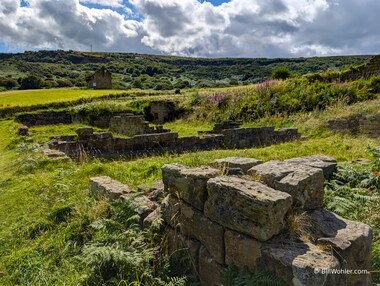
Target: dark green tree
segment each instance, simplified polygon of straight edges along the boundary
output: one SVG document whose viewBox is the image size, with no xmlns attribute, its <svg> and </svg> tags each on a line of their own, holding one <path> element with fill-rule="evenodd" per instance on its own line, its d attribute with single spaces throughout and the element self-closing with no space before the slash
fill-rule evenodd
<svg viewBox="0 0 380 286">
<path fill-rule="evenodd" d="M 40 89 L 42 84 L 42 79 L 34 75 L 29 75 L 29 76 L 22 78 L 20 82 L 20 89 Z"/>
<path fill-rule="evenodd" d="M 290 77 L 291 75 L 291 73 L 286 66 L 279 66 L 272 70 L 271 77 L 273 79 L 286 79 Z"/>
</svg>

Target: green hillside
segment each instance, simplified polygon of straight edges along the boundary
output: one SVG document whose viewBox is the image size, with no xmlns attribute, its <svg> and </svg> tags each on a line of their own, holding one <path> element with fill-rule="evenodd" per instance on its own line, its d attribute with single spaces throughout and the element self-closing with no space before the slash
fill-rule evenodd
<svg viewBox="0 0 380 286">
<path fill-rule="evenodd" d="M 294 73 L 302 74 L 341 69 L 350 65 L 358 65 L 367 61 L 372 56 L 346 56 L 302 58 L 283 58 L 267 59 L 263 58 L 249 59 L 224 58 L 220 59 L 193 58 L 119 53 L 91 53 L 60 50 L 56 51 L 48 51 L 28 52 L 17 54 L 0 54 L 0 86 L 7 87 L 18 87 L 22 78 L 31 75 L 37 76 L 41 81 L 39 86 L 47 88 L 58 87 L 85 86 L 85 78 L 103 65 L 113 73 L 114 88 L 118 89 L 123 88 L 164 89 L 180 89 L 196 87 L 219 87 L 260 82 L 268 78 L 275 67 L 284 66 Z"/>
</svg>

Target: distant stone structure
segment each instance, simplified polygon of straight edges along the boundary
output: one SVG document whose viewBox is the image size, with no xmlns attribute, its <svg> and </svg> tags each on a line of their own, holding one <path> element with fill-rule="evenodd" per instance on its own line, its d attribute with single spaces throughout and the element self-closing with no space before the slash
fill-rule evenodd
<svg viewBox="0 0 380 286">
<path fill-rule="evenodd" d="M 380 113 L 372 115 L 367 115 L 367 116 L 360 114 L 356 114 L 349 117 L 339 118 L 328 120 L 327 124 L 328 128 L 334 131 L 338 132 L 351 134 L 356 135 L 360 134 L 375 138 L 380 137 Z"/>
<path fill-rule="evenodd" d="M 116 133 L 129 136 L 139 135 L 143 134 L 166 133 L 171 131 L 169 129 L 165 129 L 160 125 L 153 127 L 149 126 L 149 122 L 145 121 L 144 117 L 140 115 L 133 115 L 128 114 L 124 115 L 114 116 L 110 121 L 109 126 L 109 130 Z"/>
<path fill-rule="evenodd" d="M 322 208 L 322 202 L 324 195 L 324 181 L 336 168 L 336 160 L 323 154 L 280 161 L 262 162 L 256 159 L 235 157 L 217 160 L 214 164 L 217 168 L 207 166 L 191 168 L 178 164 L 163 165 L 162 170 L 163 183 L 158 183 L 135 202 L 135 209 L 140 215 L 140 227 L 147 227 L 157 219 L 163 219 L 166 224 L 164 238 L 167 248 L 167 253 L 174 258 L 183 256 L 190 257 L 189 269 L 183 269 L 186 275 L 191 275 L 200 281 L 203 286 L 221 285 L 220 272 L 226 266 L 248 267 L 251 271 L 260 270 L 276 275 L 285 285 L 304 286 L 328 286 L 332 285 L 363 286 L 371 286 L 371 276 L 369 272 L 371 259 L 372 230 L 368 225 L 344 219 Z M 90 193 L 96 197 L 112 200 L 129 198 L 134 192 L 126 186 L 108 177 L 96 177 L 90 179 Z M 223 175 L 226 167 L 240 169 L 240 175 L 230 176 Z M 294 229 L 297 219 L 293 216 L 299 216 L 303 224 Z M 355 270 L 361 270 L 362 274 L 348 273 Z M 305 232 L 303 237 L 298 231 Z"/>
<path fill-rule="evenodd" d="M 170 120 L 174 119 L 174 115 L 173 113 L 175 109 L 175 105 L 173 102 L 169 101 L 153 101 L 149 103 L 150 114 L 154 117 L 153 121 L 159 124 L 162 124 Z"/>
<path fill-rule="evenodd" d="M 89 156 L 110 157 L 133 157 L 141 155 L 158 154 L 169 152 L 173 153 L 178 152 L 216 149 L 225 148 L 247 148 L 263 146 L 295 140 L 302 138 L 297 129 L 291 128 L 275 130 L 274 127 L 236 128 L 219 130 L 218 133 L 206 134 L 202 137 L 194 136 L 182 137 L 178 137 L 178 133 L 168 131 L 161 128 L 154 128 L 147 126 L 140 118 L 132 117 L 134 124 L 131 128 L 133 132 L 129 133 L 127 122 L 128 116 L 124 117 L 120 116 L 112 121 L 113 130 L 117 130 L 123 134 L 127 133 L 132 134 L 144 130 L 154 133 L 135 135 L 129 138 L 114 137 L 112 132 L 108 132 L 94 133 L 92 128 L 78 128 L 77 135 L 55 136 L 50 138 L 50 148 L 65 152 L 69 157 L 78 158 L 84 154 Z"/>
<path fill-rule="evenodd" d="M 88 88 L 101 89 L 111 89 L 112 87 L 112 75 L 104 66 L 99 70 L 97 71 L 87 79 L 87 84 Z"/>
<path fill-rule="evenodd" d="M 364 78 L 368 78 L 374 75 L 379 75 L 380 73 L 380 55 L 375 55 L 377 56 L 372 57 L 368 62 L 356 68 L 350 69 L 346 71 L 345 71 L 340 75 L 340 79 L 343 80 L 353 80 L 358 79 L 364 77 Z"/>
<path fill-rule="evenodd" d="M 369 77 L 373 75 L 377 75 L 380 74 L 380 55 L 376 55 L 378 56 L 374 56 L 364 67 L 362 71 L 364 77 Z"/>
<path fill-rule="evenodd" d="M 47 111 L 45 112 L 41 112 L 37 113 L 33 112 L 27 113 L 21 113 L 16 115 L 16 121 L 20 122 L 26 126 L 30 127 L 35 126 L 39 126 L 59 124 L 71 124 L 72 122 L 72 117 L 68 112 L 62 111 Z"/>
</svg>

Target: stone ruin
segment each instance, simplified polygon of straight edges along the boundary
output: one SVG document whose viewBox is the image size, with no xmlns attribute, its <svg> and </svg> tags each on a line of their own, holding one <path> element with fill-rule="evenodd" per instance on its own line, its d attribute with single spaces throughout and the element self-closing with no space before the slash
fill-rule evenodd
<svg viewBox="0 0 380 286">
<path fill-rule="evenodd" d="M 153 133 L 136 135 L 129 138 L 113 136 L 112 132 L 106 132 L 94 133 L 92 128 L 78 128 L 77 135 L 51 136 L 49 145 L 50 149 L 58 150 L 74 158 L 78 158 L 84 155 L 106 157 L 133 157 L 141 155 L 160 154 L 167 152 L 177 152 L 207 150 L 225 148 L 247 148 L 265 146 L 278 143 L 287 142 L 301 138 L 301 136 L 295 128 L 289 128 L 276 130 L 272 127 L 236 128 L 236 125 L 228 129 L 222 129 L 210 131 L 211 134 L 206 134 L 202 137 L 195 136 L 179 137 L 177 132 L 169 132 L 161 127 L 152 128 L 148 126 L 139 118 L 125 116 L 127 117 L 116 117 L 112 119 L 112 130 L 127 133 L 129 128 L 135 132 L 144 130 Z M 130 121 L 137 123 L 132 126 L 127 124 Z"/>
<path fill-rule="evenodd" d="M 99 114 L 95 117 L 90 117 L 86 114 L 79 113 L 73 114 L 65 110 L 41 110 L 43 111 L 31 112 L 22 112 L 15 115 L 15 120 L 29 127 L 36 126 L 42 126 L 58 124 L 84 124 L 104 128 L 109 128 L 111 120 L 114 116 L 136 115 L 132 111 L 128 112 L 125 111 L 121 112 L 106 112 Z M 145 113 L 154 123 L 162 124 L 168 121 L 175 119 L 177 110 L 177 103 L 172 101 L 164 100 L 150 101 Z"/>
<path fill-rule="evenodd" d="M 334 131 L 344 133 L 356 135 L 358 134 L 362 134 L 373 138 L 380 137 L 380 113 L 372 115 L 365 116 L 361 114 L 357 114 L 349 117 L 343 118 L 338 118 L 332 119 L 327 121 L 328 128 Z"/>
<path fill-rule="evenodd" d="M 110 121 L 109 127 L 109 131 L 124 135 L 131 136 L 144 134 L 167 133 L 171 131 L 168 129 L 164 129 L 162 125 L 158 125 L 153 127 L 149 126 L 149 122 L 145 120 L 143 116 L 139 115 L 121 115 L 117 116 L 114 116 Z"/>
<path fill-rule="evenodd" d="M 193 276 L 206 286 L 221 285 L 220 272 L 226 266 L 248 267 L 252 271 L 256 269 L 275 274 L 285 285 L 310 286 L 371 285 L 371 277 L 370 273 L 360 274 L 347 273 L 354 270 L 370 271 L 372 231 L 370 227 L 362 223 L 344 219 L 322 207 L 324 192 L 324 180 L 330 177 L 336 167 L 336 160 L 323 155 L 315 155 L 282 161 L 271 161 L 264 163 L 256 159 L 235 157 L 218 160 L 210 167 L 189 168 L 179 164 L 163 165 L 162 170 L 163 181 L 158 183 L 137 200 L 135 207 L 141 218 L 141 227 L 147 227 L 156 219 L 162 217 L 166 225 L 162 235 L 167 245 L 167 253 L 171 256 L 184 255 L 183 249 L 191 259 L 191 266 L 185 274 Z M 126 186 L 107 177 L 90 178 L 90 192 L 98 198 L 106 197 L 111 200 L 129 198 L 134 192 Z M 226 175 L 232 170 L 235 175 Z"/>
</svg>

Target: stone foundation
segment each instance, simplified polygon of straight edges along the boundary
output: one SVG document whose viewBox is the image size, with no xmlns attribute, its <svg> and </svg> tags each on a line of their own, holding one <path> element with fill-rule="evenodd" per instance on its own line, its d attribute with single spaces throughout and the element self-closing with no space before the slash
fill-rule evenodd
<svg viewBox="0 0 380 286">
<path fill-rule="evenodd" d="M 144 116 L 126 115 L 119 115 L 121 116 L 116 116 L 111 119 L 109 125 L 109 131 L 124 135 L 131 136 L 144 134 L 163 133 L 167 133 L 171 131 L 163 128 L 161 125 L 154 127 L 149 126 L 149 122 L 145 121 Z"/>
<path fill-rule="evenodd" d="M 220 130 L 221 134 L 207 134 L 202 137 L 192 136 L 179 138 L 178 133 L 168 132 L 163 132 L 167 130 L 154 130 L 156 133 L 136 135 L 130 138 L 114 137 L 111 132 L 93 133 L 92 128 L 81 128 L 77 130 L 77 136 L 71 135 L 51 137 L 50 148 L 64 152 L 69 156 L 77 158 L 84 154 L 88 156 L 107 157 L 133 157 L 142 155 L 161 154 L 165 152 L 177 152 L 207 150 L 226 148 L 245 148 L 258 147 L 300 139 L 301 137 L 297 130 L 292 128 L 276 130 L 272 127 L 258 127 L 256 128 L 241 128 Z M 115 129 L 120 129 L 116 123 L 119 119 L 115 119 Z M 84 131 L 87 134 L 81 135 Z"/>
<path fill-rule="evenodd" d="M 340 118 L 332 119 L 327 122 L 328 128 L 334 131 L 344 133 L 356 135 L 357 134 L 361 134 L 365 135 L 369 137 L 373 137 L 375 138 L 380 137 L 380 114 L 378 114 L 367 116 L 362 115 L 358 114 L 360 115 L 355 115 L 350 117 L 344 118 Z"/>
</svg>

